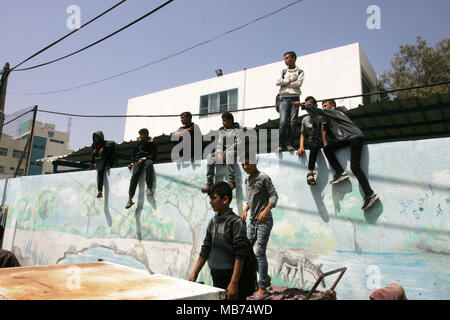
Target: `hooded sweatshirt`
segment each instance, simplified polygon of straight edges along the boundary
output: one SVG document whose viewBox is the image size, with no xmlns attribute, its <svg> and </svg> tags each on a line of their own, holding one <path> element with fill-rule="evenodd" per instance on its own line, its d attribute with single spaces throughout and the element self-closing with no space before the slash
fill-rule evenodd
<svg viewBox="0 0 450 320">
<path fill-rule="evenodd" d="M 103 151 L 101 155 L 99 153 L 100 149 L 105 147 L 105 144 L 104 135 L 102 131 L 96 131 L 98 132 L 94 132 L 92 138 L 93 136 L 92 151 L 92 156 L 91 163 L 93 163 L 96 161 L 103 159 L 105 156 L 105 152 Z M 98 143 L 95 142 L 95 138 L 96 136 L 100 138 L 100 142 Z"/>
<path fill-rule="evenodd" d="M 219 135 L 218 142 L 216 148 L 220 152 L 224 151 L 226 152 L 230 152 L 234 150 L 236 152 L 238 147 L 242 142 L 242 135 L 239 133 L 242 133 L 241 129 L 244 129 L 236 122 L 234 122 L 231 128 L 227 129 L 224 127 L 219 128 Z M 230 141 L 234 141 L 230 144 L 228 142 Z"/>
</svg>

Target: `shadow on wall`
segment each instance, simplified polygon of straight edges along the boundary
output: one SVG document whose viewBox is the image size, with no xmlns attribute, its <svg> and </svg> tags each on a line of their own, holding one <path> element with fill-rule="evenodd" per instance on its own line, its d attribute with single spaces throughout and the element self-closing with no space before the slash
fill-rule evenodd
<svg viewBox="0 0 450 320">
<path fill-rule="evenodd" d="M 316 185 L 311 185 L 310 190 L 316 205 L 318 213 L 324 222 L 328 223 L 330 219 L 327 207 L 324 202 L 324 191 L 334 173 L 333 169 L 328 167 L 326 158 L 321 148 L 317 157 L 315 171 L 317 172 L 316 179 Z M 345 180 L 337 185 L 332 185 L 332 198 L 336 217 L 341 211 L 341 203 L 347 196 L 351 195 L 354 189 L 350 180 Z M 375 224 L 383 212 L 383 207 L 379 199 L 375 205 L 363 213 L 367 223 L 371 224 Z M 336 152 L 341 165 L 346 172 L 351 173 L 350 166 L 350 148 L 344 148 Z M 364 145 L 361 157 L 361 168 L 368 179 L 370 184 L 369 167 L 369 151 L 367 145 Z M 299 157 L 298 161 L 301 167 L 307 169 L 310 152 L 307 152 L 307 156 Z M 364 196 L 362 189 L 358 184 L 359 194 L 362 200 Z M 288 162 L 279 162 L 284 165 L 293 165 Z M 280 160 L 284 157 L 280 154 Z M 358 205 L 355 202 L 355 207 Z M 306 184 L 306 175 L 305 182 Z"/>
</svg>

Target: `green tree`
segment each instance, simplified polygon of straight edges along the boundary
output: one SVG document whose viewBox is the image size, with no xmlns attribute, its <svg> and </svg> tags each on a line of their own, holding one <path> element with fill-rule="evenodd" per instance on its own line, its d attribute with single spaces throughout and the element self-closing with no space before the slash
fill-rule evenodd
<svg viewBox="0 0 450 320">
<path fill-rule="evenodd" d="M 427 45 L 427 42 L 418 36 L 414 45 L 404 45 L 400 46 L 399 51 L 395 53 L 394 58 L 391 62 L 391 69 L 383 73 L 380 78 L 381 82 L 386 89 L 394 89 L 418 86 L 449 81 L 450 77 L 450 38 L 446 38 L 438 42 L 434 48 Z M 434 94 L 449 92 L 449 85 L 442 85 L 425 88 L 396 92 L 392 94 L 397 98 L 425 97 Z"/>
<path fill-rule="evenodd" d="M 26 195 L 22 197 L 18 200 L 10 213 L 10 215 L 16 214 L 17 216 L 18 227 L 27 230 L 32 230 L 34 226 L 35 221 L 33 214 L 33 209 L 31 205 L 31 198 L 30 194 L 26 194 Z M 12 221 L 12 219 L 7 219 L 7 221 Z M 10 225 L 9 227 L 15 227 Z"/>
<path fill-rule="evenodd" d="M 43 225 L 44 223 L 45 225 L 45 220 L 50 217 L 53 213 L 55 205 L 56 197 L 56 195 L 54 191 L 50 189 L 43 189 L 39 191 L 37 204 L 39 216 L 41 217 Z"/>
<path fill-rule="evenodd" d="M 204 182 L 204 178 L 197 175 L 181 176 L 179 178 L 165 177 L 160 177 L 158 181 L 158 189 L 156 193 L 156 201 L 168 204 L 176 209 L 180 215 L 187 223 L 192 236 L 192 246 L 188 264 L 185 273 L 185 277 L 189 276 L 199 255 L 201 243 L 200 234 L 201 229 L 206 219 L 210 208 L 208 196 L 200 194 L 200 189 Z"/>
<path fill-rule="evenodd" d="M 103 211 L 103 207 L 100 201 L 96 201 L 97 187 L 96 183 L 88 183 L 83 186 L 80 191 L 80 196 L 78 202 L 78 212 L 83 215 L 87 217 L 86 235 L 88 235 L 91 217 L 96 215 L 100 215 Z"/>
<path fill-rule="evenodd" d="M 134 211 L 124 211 L 123 213 L 115 215 L 112 226 L 109 233 L 113 236 L 117 236 L 121 238 L 135 238 L 138 233 L 141 233 L 142 240 L 151 241 L 157 240 L 160 241 L 165 241 L 174 240 L 174 224 L 171 218 L 163 216 L 159 210 L 153 209 L 149 204 L 144 204 L 141 215 L 138 218 L 140 219 L 139 223 L 135 220 L 137 219 L 136 214 L 130 214 Z"/>
</svg>

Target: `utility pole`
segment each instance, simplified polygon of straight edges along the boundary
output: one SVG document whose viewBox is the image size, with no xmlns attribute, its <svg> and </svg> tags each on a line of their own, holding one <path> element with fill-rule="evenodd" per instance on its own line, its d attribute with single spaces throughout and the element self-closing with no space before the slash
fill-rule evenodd
<svg viewBox="0 0 450 320">
<path fill-rule="evenodd" d="M 6 63 L 2 71 L 0 83 L 0 139 L 2 134 L 3 129 L 3 125 L 5 118 L 5 113 L 4 111 L 5 107 L 6 93 L 8 77 L 10 72 L 10 67 L 9 63 Z"/>
</svg>

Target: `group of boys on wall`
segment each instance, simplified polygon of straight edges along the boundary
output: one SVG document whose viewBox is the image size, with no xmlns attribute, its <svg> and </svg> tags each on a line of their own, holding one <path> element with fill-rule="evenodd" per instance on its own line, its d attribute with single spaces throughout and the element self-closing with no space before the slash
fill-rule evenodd
<svg viewBox="0 0 450 320">
<path fill-rule="evenodd" d="M 273 225 L 271 210 L 277 205 L 278 195 L 270 177 L 266 174 L 258 170 L 256 162 L 248 150 L 244 154 L 238 155 L 243 169 L 248 175 L 245 180 L 245 189 L 248 201 L 241 218 L 230 207 L 234 190 L 236 186 L 235 177 L 238 145 L 246 142 L 226 138 L 239 136 L 233 131 L 242 129 L 231 113 L 225 111 L 222 115 L 222 125 L 214 151 L 207 155 L 207 165 L 206 184 L 200 191 L 209 195 L 212 208 L 216 214 L 209 222 L 200 255 L 189 280 L 196 281 L 199 273 L 207 261 L 210 268 L 214 286 L 225 289 L 228 299 L 242 299 L 261 300 L 267 297 L 271 281 L 268 271 L 266 248 Z M 283 55 L 286 66 L 276 83 L 279 88 L 279 144 L 276 152 L 289 151 L 296 152 L 299 157 L 305 155 L 305 141 L 308 137 L 309 157 L 306 181 L 310 186 L 315 186 L 314 172 L 317 156 L 322 148 L 328 161 L 335 172 L 330 184 L 337 184 L 349 178 L 336 157 L 335 152 L 349 145 L 351 156 L 350 167 L 364 191 L 362 211 L 370 208 L 379 198 L 371 188 L 368 180 L 361 168 L 361 155 L 364 143 L 364 136 L 361 130 L 347 117 L 342 107 L 336 107 L 335 100 L 326 100 L 322 102 L 322 108 L 318 108 L 316 99 L 310 95 L 300 103 L 301 88 L 305 75 L 304 71 L 296 66 L 296 53 L 290 50 Z M 139 132 L 138 142 L 133 151 L 132 161 L 127 167 L 132 170 L 129 191 L 129 198 L 125 207 L 129 210 L 134 204 L 133 199 L 141 173 L 145 171 L 146 181 L 146 196 L 153 196 L 154 163 L 156 156 L 156 149 L 147 129 L 143 128 Z M 105 141 L 102 131 L 97 131 L 93 136 L 91 170 L 95 166 L 97 170 L 98 199 L 102 197 L 104 171 L 112 166 L 114 155 L 114 142 Z M 191 146 L 191 160 L 199 160 L 196 139 L 202 136 L 199 126 L 193 123 L 191 113 L 183 112 L 180 118 L 183 126 L 171 134 L 173 138 L 180 139 L 189 135 Z M 294 149 L 296 134 L 296 124 L 300 107 L 309 114 L 303 118 L 298 151 Z M 215 182 L 216 165 L 225 165 L 228 173 L 228 182 Z"/>
</svg>

